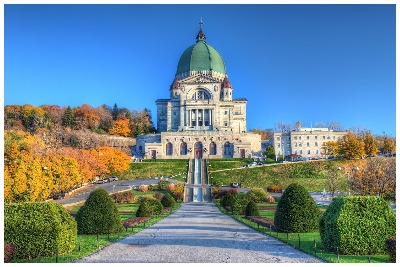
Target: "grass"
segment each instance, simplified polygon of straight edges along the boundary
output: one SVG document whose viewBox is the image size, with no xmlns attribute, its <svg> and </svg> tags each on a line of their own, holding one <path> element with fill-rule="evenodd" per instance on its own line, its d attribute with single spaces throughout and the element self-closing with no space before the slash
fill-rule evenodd
<svg viewBox="0 0 400 267">
<path fill-rule="evenodd" d="M 134 234 L 152 225 L 170 215 L 171 212 L 163 212 L 161 215 L 153 216 L 150 220 L 146 222 L 118 233 L 107 235 L 99 235 L 97 240 L 97 235 L 78 235 L 75 247 L 70 253 L 63 255 L 59 255 L 57 260 L 56 256 L 43 258 L 36 258 L 29 260 L 24 260 L 20 259 L 14 260 L 11 262 L 22 263 L 56 263 L 54 262 L 64 263 L 73 262 L 94 252 L 106 246 L 132 234 Z M 138 202 L 130 204 L 116 204 L 117 208 L 120 213 L 121 220 L 128 219 L 134 217 L 139 206 Z M 76 213 L 83 204 L 69 206 L 67 210 L 72 213 Z M 153 191 L 141 192 L 133 190 L 135 195 L 139 195 L 140 193 L 147 193 L 142 195 L 151 195 L 157 193 Z M 177 203 L 173 209 L 172 212 L 179 208 L 181 204 Z"/>
<path fill-rule="evenodd" d="M 279 233 L 257 224 L 246 219 L 240 215 L 233 215 L 220 206 L 219 201 L 216 201 L 217 205 L 222 212 L 230 216 L 240 222 L 262 233 L 273 237 L 289 245 L 306 253 L 317 257 L 327 262 L 336 263 L 366 263 L 370 260 L 371 263 L 384 263 L 389 262 L 389 255 L 372 255 L 368 256 L 348 255 L 339 255 L 339 260 L 335 253 L 325 251 L 325 250 L 321 241 L 319 231 L 307 233 L 291 233 L 287 235 L 286 233 Z M 272 219 L 274 218 L 275 211 L 269 211 L 260 210 L 260 216 Z M 327 207 L 320 207 L 321 212 L 327 209 Z M 264 203 L 259 206 L 268 206 Z M 277 205 L 275 204 L 267 204 L 270 205 Z M 300 247 L 299 244 L 299 237 L 300 239 Z"/>
</svg>

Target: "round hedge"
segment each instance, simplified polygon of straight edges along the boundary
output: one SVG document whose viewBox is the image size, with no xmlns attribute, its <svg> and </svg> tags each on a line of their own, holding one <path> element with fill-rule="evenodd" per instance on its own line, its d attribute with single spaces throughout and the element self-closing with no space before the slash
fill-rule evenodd
<svg viewBox="0 0 400 267">
<path fill-rule="evenodd" d="M 152 198 L 145 198 L 142 203 L 147 203 L 150 213 L 150 215 L 157 215 L 161 214 L 163 210 L 163 206 L 160 201 L 160 200 Z"/>
<path fill-rule="evenodd" d="M 226 208 L 227 207 L 231 207 L 232 209 L 236 198 L 235 197 L 235 196 L 231 194 L 228 194 L 224 196 L 221 200 L 221 205 Z"/>
<path fill-rule="evenodd" d="M 49 202 L 39 202 L 35 203 L 24 203 L 4 205 L 4 243 L 16 244 L 15 258 L 22 259 L 40 257 L 47 257 L 54 256 L 58 248 L 59 254 L 64 254 L 70 251 L 75 247 L 77 235 L 77 224 L 73 218 L 61 204 Z"/>
<path fill-rule="evenodd" d="M 295 183 L 288 186 L 284 192 L 278 203 L 277 209 L 275 214 L 274 223 L 278 230 L 282 232 L 307 232 L 318 229 L 321 213 L 313 199 L 304 187 Z"/>
<path fill-rule="evenodd" d="M 341 254 L 361 255 L 382 254 L 387 252 L 386 239 L 396 236 L 396 216 L 384 199 L 374 196 L 352 196 L 350 197 L 341 197 L 335 198 L 323 215 L 320 222 L 320 232 L 321 240 L 327 250 L 335 251 L 337 246 Z"/>
<path fill-rule="evenodd" d="M 246 207 L 246 211 L 245 212 L 246 216 L 258 216 L 260 215 L 258 206 L 257 205 L 254 201 L 251 200 L 247 205 Z"/>
<path fill-rule="evenodd" d="M 174 205 L 176 202 L 174 198 L 168 193 L 166 194 L 165 194 L 161 200 L 161 205 L 162 203 L 163 207 L 170 207 L 174 206 Z"/>
<path fill-rule="evenodd" d="M 78 234 L 106 234 L 118 232 L 123 229 L 119 213 L 111 197 L 108 192 L 100 188 L 98 188 L 91 193 L 83 206 L 79 210 L 76 216 L 76 219 L 78 227 Z"/>
<path fill-rule="evenodd" d="M 264 189 L 260 188 L 254 188 L 250 190 L 252 191 L 247 192 L 246 197 L 253 201 L 257 203 L 263 202 L 270 194 L 264 191 Z"/>
</svg>

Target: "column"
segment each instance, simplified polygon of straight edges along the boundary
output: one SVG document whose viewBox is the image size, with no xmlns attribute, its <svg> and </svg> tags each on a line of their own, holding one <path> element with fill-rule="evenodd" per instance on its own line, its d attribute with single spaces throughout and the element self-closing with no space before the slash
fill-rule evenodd
<svg viewBox="0 0 400 267">
<path fill-rule="evenodd" d="M 196 124 L 196 128 L 198 125 L 198 109 L 196 109 L 195 112 Z"/>
<path fill-rule="evenodd" d="M 204 107 L 202 110 L 202 125 L 204 128 L 205 124 L 205 119 L 204 114 L 205 116 Z"/>
</svg>

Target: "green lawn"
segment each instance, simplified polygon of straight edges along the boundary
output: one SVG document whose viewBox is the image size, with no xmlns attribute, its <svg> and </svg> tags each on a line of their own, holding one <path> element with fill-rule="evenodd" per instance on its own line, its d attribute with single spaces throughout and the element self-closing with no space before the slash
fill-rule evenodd
<svg viewBox="0 0 400 267">
<path fill-rule="evenodd" d="M 368 263 L 368 256 L 340 255 L 338 260 L 337 254 L 325 251 L 321 241 L 319 231 L 308 233 L 291 233 L 287 235 L 286 233 L 278 233 L 272 230 L 268 227 L 261 226 L 256 223 L 251 222 L 240 215 L 233 215 L 220 206 L 218 199 L 216 202 L 222 212 L 234 218 L 238 221 L 260 232 L 278 239 L 306 253 L 317 257 L 328 262 L 337 263 Z M 375 263 L 384 263 L 389 262 L 389 255 L 370 255 L 370 262 Z M 275 211 L 267 210 L 269 211 L 264 211 L 260 210 L 260 216 L 272 219 L 274 218 Z M 258 206 L 265 206 L 278 205 L 276 204 L 269 204 L 263 203 Z M 321 213 L 328 207 L 320 207 Z M 300 246 L 299 243 L 299 237 L 300 239 Z"/>
</svg>

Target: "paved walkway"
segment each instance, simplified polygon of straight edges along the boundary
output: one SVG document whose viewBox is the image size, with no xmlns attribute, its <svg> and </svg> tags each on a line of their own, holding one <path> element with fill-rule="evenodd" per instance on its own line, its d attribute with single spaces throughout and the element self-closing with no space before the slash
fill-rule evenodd
<svg viewBox="0 0 400 267">
<path fill-rule="evenodd" d="M 138 233 L 128 237 L 78 261 L 82 263 L 91 262 L 138 263 L 220 263 L 224 262 L 237 263 L 258 262 L 262 263 L 309 262 L 321 262 L 321 260 L 297 250 L 271 237 L 262 234 L 245 226 L 219 211 L 214 203 L 184 203 L 182 207 L 170 216 L 162 220 L 150 227 Z"/>
</svg>

